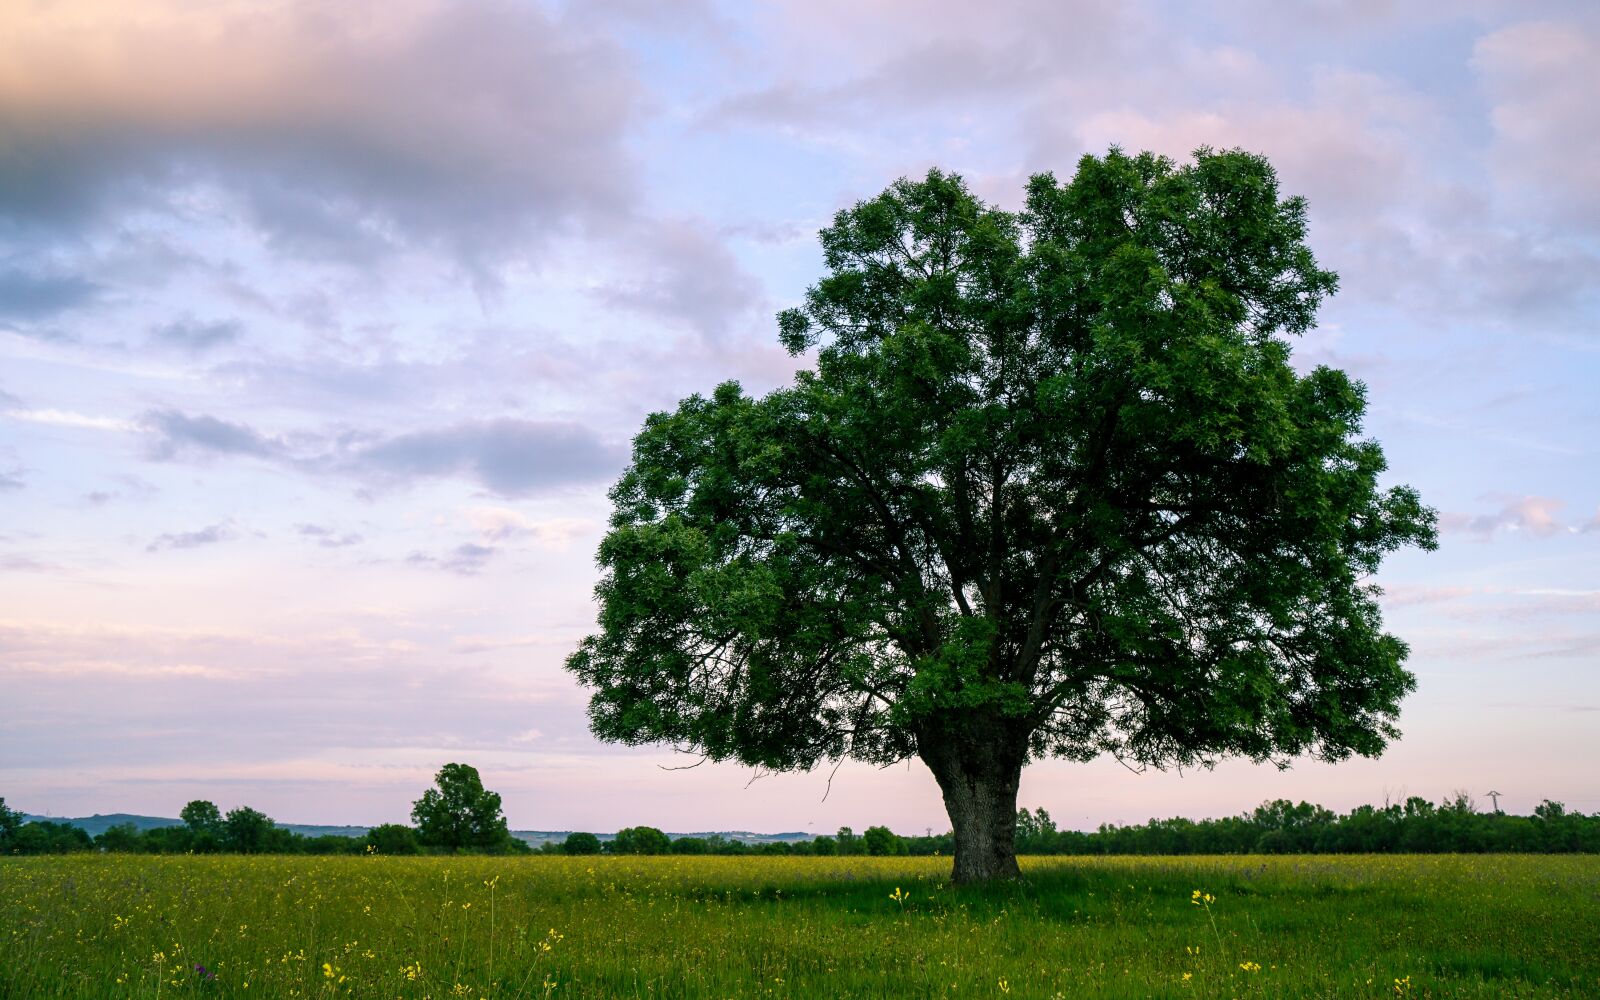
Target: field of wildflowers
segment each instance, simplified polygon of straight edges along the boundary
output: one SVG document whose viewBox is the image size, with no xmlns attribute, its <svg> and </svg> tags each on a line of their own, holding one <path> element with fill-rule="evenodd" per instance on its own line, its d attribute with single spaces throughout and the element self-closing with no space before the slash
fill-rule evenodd
<svg viewBox="0 0 1600 1000">
<path fill-rule="evenodd" d="M 381 997 L 385 998 L 1082 997 L 1600 997 L 1600 858 L 1592 856 L 1350 856 L 1025 859 L 1025 883 L 970 891 L 948 885 L 948 858 L 597 858 L 183 857 L 82 855 L 0 859 L 0 997 Z"/>
</svg>

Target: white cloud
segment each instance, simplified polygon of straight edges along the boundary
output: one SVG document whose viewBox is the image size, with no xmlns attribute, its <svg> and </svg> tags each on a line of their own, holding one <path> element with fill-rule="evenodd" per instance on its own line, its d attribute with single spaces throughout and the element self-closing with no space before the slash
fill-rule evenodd
<svg viewBox="0 0 1600 1000">
<path fill-rule="evenodd" d="M 96 416 L 58 409 L 15 409 L 3 411 L 4 416 L 11 419 L 31 423 L 72 428 L 111 431 L 132 431 L 137 427 L 133 422 L 121 419 Z"/>
</svg>

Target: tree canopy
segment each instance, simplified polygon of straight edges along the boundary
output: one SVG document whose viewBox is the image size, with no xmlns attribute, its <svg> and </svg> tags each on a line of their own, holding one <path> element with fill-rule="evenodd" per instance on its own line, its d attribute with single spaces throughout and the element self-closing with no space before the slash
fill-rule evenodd
<svg viewBox="0 0 1600 1000">
<path fill-rule="evenodd" d="M 672 841 L 662 830 L 648 826 L 637 826 L 620 829 L 608 845 L 612 853 L 621 854 L 639 854 L 652 855 L 669 853 Z"/>
<path fill-rule="evenodd" d="M 222 822 L 223 840 L 230 850 L 243 853 L 256 853 L 268 850 L 273 840 L 276 823 L 262 812 L 246 805 L 228 811 Z"/>
<path fill-rule="evenodd" d="M 224 829 L 224 820 L 219 808 L 210 800 L 190 800 L 178 814 L 192 834 L 207 834 L 220 837 Z"/>
<path fill-rule="evenodd" d="M 1084 761 L 1107 753 L 1133 767 L 1208 764 L 1228 754 L 1260 761 L 1376 755 L 1395 736 L 1400 699 L 1414 687 L 1403 641 L 1383 631 L 1372 576 L 1385 554 L 1405 545 L 1434 546 L 1434 515 L 1407 486 L 1382 486 L 1382 448 L 1362 434 L 1366 387 L 1331 367 L 1295 370 L 1289 340 L 1307 331 L 1336 281 L 1307 248 L 1304 201 L 1280 196 L 1273 168 L 1258 155 L 1201 149 L 1190 164 L 1113 151 L 1083 158 L 1070 182 L 1033 176 L 1020 213 L 985 205 L 957 177 L 936 170 L 841 212 L 820 235 L 827 273 L 777 325 L 790 352 L 816 360 L 787 387 L 753 398 L 732 381 L 650 417 L 634 441 L 632 463 L 610 494 L 615 510 L 600 549 L 599 626 L 567 663 L 594 691 L 589 712 L 596 735 L 632 744 L 662 742 L 765 769 L 802 769 L 845 757 L 882 764 L 920 756 L 938 781 L 955 830 L 957 880 L 1014 875 L 1015 796 L 1022 765 L 1045 755 Z"/>
<path fill-rule="evenodd" d="M 477 770 L 468 764 L 446 763 L 435 776 L 436 788 L 427 789 L 414 804 L 411 816 L 417 828 L 417 838 L 423 845 L 454 850 L 468 849 L 491 850 L 506 848 L 511 838 L 502 811 L 500 794 L 485 789 Z"/>
</svg>

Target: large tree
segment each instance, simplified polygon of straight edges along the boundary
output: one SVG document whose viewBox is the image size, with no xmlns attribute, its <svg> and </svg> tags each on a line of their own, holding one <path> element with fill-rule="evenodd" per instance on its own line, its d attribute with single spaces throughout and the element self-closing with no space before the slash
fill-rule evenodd
<svg viewBox="0 0 1600 1000">
<path fill-rule="evenodd" d="M 938 782 L 954 828 L 956 881 L 1012 876 L 1018 776 L 1030 758 L 1113 756 L 1131 766 L 1208 765 L 1226 754 L 1279 762 L 1303 753 L 1328 760 L 1377 755 L 1395 736 L 1399 700 L 1414 687 L 1403 641 L 1383 632 L 1372 577 L 1383 554 L 1407 544 L 1434 546 L 1434 515 L 1408 487 L 1379 485 L 1386 463 L 1379 445 L 1361 434 L 1366 388 L 1332 367 L 1292 368 L 1289 337 L 1304 333 L 1337 280 L 1307 249 L 1304 201 L 1280 196 L 1271 165 L 1247 152 L 1199 150 L 1191 164 L 1117 151 L 1082 159 L 1070 183 L 1035 175 L 1020 214 L 985 205 L 957 177 L 934 171 L 840 213 L 820 236 L 828 273 L 778 323 L 782 342 L 798 357 L 815 348 L 815 367 L 759 399 L 730 382 L 648 418 L 612 496 L 615 511 L 600 549 L 599 626 L 567 663 L 594 690 L 589 713 L 598 736 L 631 744 L 661 742 L 770 770 L 804 769 L 843 757 L 884 764 L 919 756 Z"/>
</svg>

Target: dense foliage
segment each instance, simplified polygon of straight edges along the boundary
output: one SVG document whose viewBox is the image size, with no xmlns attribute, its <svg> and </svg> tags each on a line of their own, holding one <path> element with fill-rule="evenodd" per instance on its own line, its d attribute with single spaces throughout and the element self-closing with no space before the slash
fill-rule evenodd
<svg viewBox="0 0 1600 1000">
<path fill-rule="evenodd" d="M 1021 769 L 1030 758 L 1114 756 L 1134 766 L 1207 764 L 1229 754 L 1264 760 L 1378 754 L 1395 734 L 1399 700 L 1413 688 L 1405 643 L 1384 631 L 1371 575 L 1395 548 L 1434 545 L 1434 515 L 1409 487 L 1382 487 L 1383 450 L 1362 432 L 1366 388 L 1328 366 L 1296 372 L 1289 340 L 1313 327 L 1318 304 L 1337 284 L 1307 248 L 1304 202 L 1280 197 L 1273 168 L 1257 155 L 1201 150 L 1190 165 L 1117 152 L 1082 159 L 1070 183 L 1034 176 L 1020 214 L 985 205 L 956 177 L 935 171 L 840 213 L 821 236 L 827 271 L 800 307 L 779 315 L 780 340 L 797 355 L 816 349 L 816 365 L 759 399 L 730 382 L 648 418 L 612 496 L 611 529 L 600 546 L 599 627 L 567 661 L 593 692 L 589 713 L 597 736 L 630 744 L 665 742 L 717 759 L 784 771 L 847 757 L 882 764 L 920 757 L 939 783 L 955 834 L 958 880 L 1015 875 L 1013 818 Z"/>
</svg>

